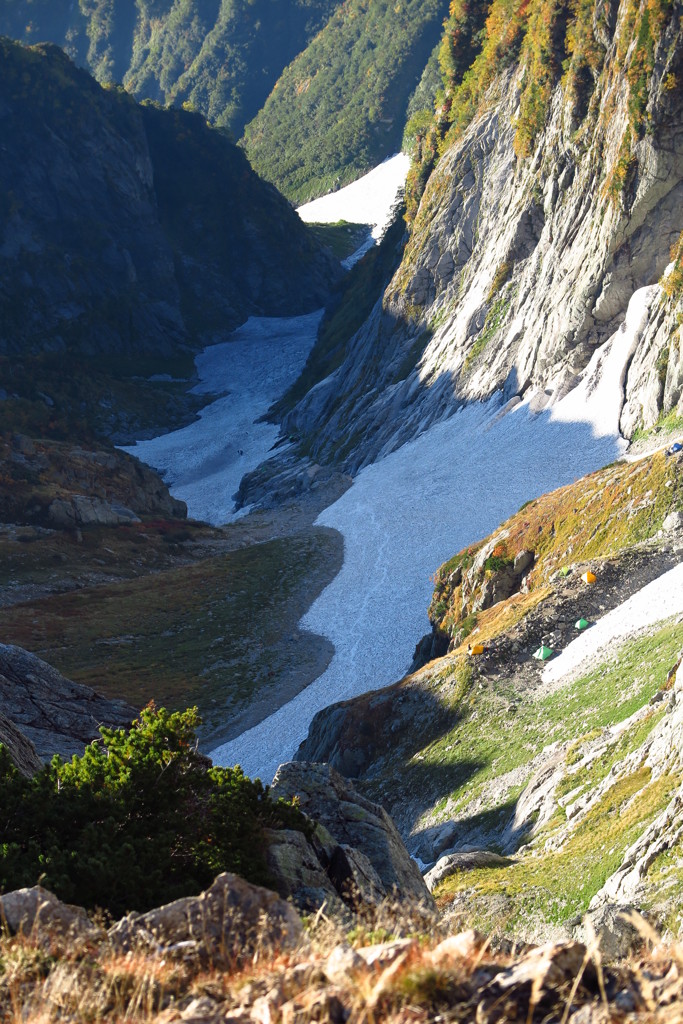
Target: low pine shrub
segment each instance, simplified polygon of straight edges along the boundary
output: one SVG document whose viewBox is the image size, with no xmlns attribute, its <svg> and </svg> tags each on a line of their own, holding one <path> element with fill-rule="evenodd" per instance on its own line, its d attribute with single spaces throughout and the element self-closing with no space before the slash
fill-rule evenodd
<svg viewBox="0 0 683 1024">
<path fill-rule="evenodd" d="M 30 780 L 20 775 L 4 747 L 0 746 L 0 892 L 41 883 L 62 899 L 88 907 L 100 907 L 117 916 L 131 909 L 142 911 L 182 896 L 198 893 L 220 872 L 228 869 L 255 883 L 268 884 L 263 828 L 291 828 L 307 832 L 309 822 L 293 803 L 272 799 L 260 781 L 247 778 L 240 768 L 216 768 L 196 749 L 197 709 L 172 713 L 151 705 L 144 709 L 129 731 L 100 728 L 101 736 L 67 764 L 57 756 Z"/>
</svg>

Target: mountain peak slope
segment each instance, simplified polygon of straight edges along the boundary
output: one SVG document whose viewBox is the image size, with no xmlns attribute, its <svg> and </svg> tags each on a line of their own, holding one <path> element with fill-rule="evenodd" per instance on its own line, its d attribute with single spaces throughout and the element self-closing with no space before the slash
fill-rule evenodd
<svg viewBox="0 0 683 1024">
<path fill-rule="evenodd" d="M 679 242 L 683 201 L 683 75 L 679 7 L 663 7 L 642 82 L 631 81 L 639 53 L 642 10 L 623 0 L 602 28 L 604 59 L 595 72 L 587 108 L 578 112 L 570 71 L 551 87 L 538 125 L 520 153 L 519 134 L 533 62 L 527 48 L 511 47 L 493 70 L 478 72 L 485 86 L 471 109 L 457 90 L 448 100 L 470 118 L 454 123 L 441 144 L 445 150 L 427 182 L 402 261 L 381 302 L 351 344 L 347 361 L 326 384 L 327 401 L 320 390 L 297 407 L 286 421 L 287 430 L 301 435 L 316 458 L 332 457 L 340 423 L 353 421 L 362 437 L 345 463 L 352 470 L 396 446 L 467 401 L 500 393 L 503 400 L 538 393 L 540 404 L 553 404 L 569 391 L 596 349 L 623 322 L 632 293 L 661 280 Z M 677 332 L 681 291 L 673 282 L 654 301 L 626 377 L 622 429 L 629 434 L 677 405 L 681 397 Z"/>
</svg>

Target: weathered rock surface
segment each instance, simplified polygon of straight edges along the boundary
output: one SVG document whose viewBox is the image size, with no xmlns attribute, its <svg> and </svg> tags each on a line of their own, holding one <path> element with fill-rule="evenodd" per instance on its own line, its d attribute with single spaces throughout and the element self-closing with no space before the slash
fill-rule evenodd
<svg viewBox="0 0 683 1024">
<path fill-rule="evenodd" d="M 128 727 L 137 714 L 137 710 L 122 701 L 108 700 L 87 687 L 66 679 L 58 671 L 36 656 L 17 646 L 0 644 L 0 702 L 4 713 L 34 745 L 37 753 L 46 762 L 56 753 L 68 760 L 74 753 L 82 753 L 84 746 L 98 736 L 98 725 L 113 727 Z"/>
<path fill-rule="evenodd" d="M 395 893 L 404 900 L 431 905 L 431 898 L 417 866 L 410 856 L 392 820 L 382 807 L 369 801 L 356 791 L 352 784 L 327 764 L 290 763 L 279 766 L 271 790 L 274 796 L 290 799 L 296 796 L 303 811 L 319 825 L 310 845 L 329 882 L 325 886 L 322 876 L 314 873 L 315 865 L 308 849 L 304 849 L 298 837 L 286 855 L 276 845 L 274 859 L 286 865 L 285 891 L 303 903 L 310 897 L 310 886 L 322 895 L 329 893 L 330 882 L 334 893 L 352 905 L 358 902 L 372 905 Z M 294 888 L 290 879 L 296 880 L 299 888 Z"/>
<path fill-rule="evenodd" d="M 433 892 L 439 882 L 457 872 L 489 867 L 499 867 L 509 865 L 512 860 L 487 850 L 478 850 L 478 851 L 450 853 L 440 858 L 432 869 L 425 874 L 424 878 L 429 891 Z"/>
<path fill-rule="evenodd" d="M 314 459 L 335 459 L 335 443 L 351 422 L 358 441 L 343 463 L 350 473 L 392 451 L 468 401 L 491 398 L 497 391 L 502 404 L 533 395 L 534 410 L 552 406 L 574 385 L 596 348 L 621 327 L 633 291 L 661 280 L 681 230 L 680 212 L 683 195 L 683 108 L 679 91 L 663 85 L 680 60 L 680 24 L 673 16 L 659 36 L 653 74 L 647 80 L 648 133 L 632 148 L 632 179 L 615 199 L 607 199 L 607 184 L 623 153 L 619 150 L 628 119 L 629 87 L 619 65 L 613 38 L 628 16 L 622 2 L 606 30 L 606 62 L 592 98 L 598 115 L 577 132 L 570 92 L 556 86 L 546 126 L 530 159 L 519 159 L 513 146 L 522 69 L 507 69 L 492 87 L 484 110 L 446 151 L 431 175 L 400 267 L 382 299 L 348 345 L 345 362 L 298 404 L 285 421 L 286 433 L 303 436 Z M 683 394 L 677 300 L 654 288 L 637 329 L 633 353 L 626 373 L 621 429 L 629 436 L 637 424 L 652 426 L 661 411 L 679 408 Z M 413 369 L 404 369 L 416 346 L 421 350 Z"/>
<path fill-rule="evenodd" d="M 43 762 L 40 758 L 33 743 L 4 714 L 0 714 L 0 742 L 7 750 L 13 762 L 24 776 L 30 777 L 43 766 Z"/>
<path fill-rule="evenodd" d="M 232 962 L 252 956 L 257 949 L 265 953 L 294 948 L 301 942 L 303 931 L 301 921 L 293 907 L 270 890 L 252 884 L 231 873 L 225 872 L 218 876 L 210 887 L 198 896 L 183 898 L 143 914 L 130 914 L 110 928 L 109 937 L 114 944 L 124 949 L 134 949 L 137 945 L 157 947 L 176 947 L 182 942 L 210 948 L 213 962 Z"/>
<path fill-rule="evenodd" d="M 10 892 L 0 896 L 0 926 L 6 927 L 11 934 L 20 933 L 48 938 L 54 935 L 62 937 L 95 939 L 104 937 L 102 930 L 93 924 L 83 908 L 63 903 L 49 891 L 39 885 Z"/>
<path fill-rule="evenodd" d="M 588 946 L 597 939 L 601 957 L 610 962 L 622 959 L 642 948 L 646 940 L 644 930 L 637 927 L 639 915 L 629 905 L 605 904 L 597 909 L 590 910 L 579 925 L 574 928 L 574 937 Z"/>
<path fill-rule="evenodd" d="M 313 846 L 301 832 L 290 830 L 266 830 L 265 837 L 267 844 L 266 861 L 269 871 L 275 882 L 277 890 L 282 897 L 293 899 L 301 910 L 308 911 L 317 910 L 324 905 L 332 912 L 344 913 L 345 905 L 325 870 Z"/>
</svg>

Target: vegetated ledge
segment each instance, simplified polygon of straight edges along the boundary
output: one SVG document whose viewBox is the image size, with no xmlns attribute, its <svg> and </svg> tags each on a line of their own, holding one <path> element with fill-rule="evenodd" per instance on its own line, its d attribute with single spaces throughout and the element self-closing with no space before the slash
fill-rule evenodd
<svg viewBox="0 0 683 1024">
<path fill-rule="evenodd" d="M 531 656 L 541 643 L 558 652 L 578 635 L 575 624 L 582 617 L 591 624 L 679 563 L 683 540 L 678 502 L 679 463 L 660 454 L 636 464 L 620 463 L 529 504 L 476 550 L 481 556 L 481 579 L 501 569 L 493 550 L 503 537 L 518 538 L 524 528 L 535 533 L 539 555 L 524 591 L 477 612 L 473 634 L 452 640 L 455 649 L 392 686 L 325 709 L 315 717 L 298 757 L 328 761 L 356 779 L 364 792 L 387 806 L 412 852 L 428 868 L 436 863 L 435 893 L 442 909 L 460 923 L 536 941 L 560 935 L 577 937 L 582 913 L 604 901 L 634 903 L 675 935 L 682 931 L 676 902 L 682 885 L 678 872 L 681 769 L 678 740 L 666 740 L 667 730 L 680 720 L 682 680 L 675 675 L 683 643 L 683 626 L 661 607 L 661 620 L 595 654 L 590 662 L 556 683 L 544 682 L 541 664 Z M 511 863 L 464 870 L 460 863 L 472 849 L 515 855 Z M 468 657 L 467 645 L 479 641 L 487 653 Z M 598 577 L 594 586 L 587 586 L 580 577 L 590 567 Z"/>
</svg>

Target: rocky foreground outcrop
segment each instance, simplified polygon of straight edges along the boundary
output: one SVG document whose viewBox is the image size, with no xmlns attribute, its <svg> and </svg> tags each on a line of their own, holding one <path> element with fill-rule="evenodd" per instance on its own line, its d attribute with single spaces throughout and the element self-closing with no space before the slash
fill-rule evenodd
<svg viewBox="0 0 683 1024">
<path fill-rule="evenodd" d="M 87 687 L 69 680 L 40 658 L 17 646 L 0 643 L 0 706 L 14 728 L 12 732 L 18 731 L 29 741 L 39 758 L 48 762 L 55 753 L 68 761 L 74 753 L 82 754 L 84 746 L 99 736 L 99 726 L 128 727 L 137 714 L 137 710 L 123 701 L 106 699 Z M 29 775 L 35 767 L 35 761 L 28 746 L 14 740 L 7 746 L 18 766 Z"/>
<path fill-rule="evenodd" d="M 595 942 L 554 942 L 535 947 L 510 945 L 496 953 L 484 936 L 472 930 L 449 935 L 441 931 L 369 945 L 352 934 L 313 920 L 307 934 L 292 907 L 268 891 L 224 873 L 204 893 L 116 923 L 107 932 L 77 907 L 65 905 L 39 886 L 0 896 L 0 951 L 11 968 L 0 975 L 0 1014 L 40 1020 L 136 1018 L 142 1006 L 149 1024 L 243 1024 L 372 1021 L 382 1024 L 427 1023 L 444 1019 L 483 1024 L 545 1020 L 581 1024 L 602 1024 L 609 1020 L 678 1023 L 683 987 L 679 950 L 661 947 L 655 955 L 647 954 L 645 938 L 639 944 L 640 958 L 607 965 Z M 399 936 L 410 923 L 399 915 L 385 923 Z"/>
<path fill-rule="evenodd" d="M 433 910 L 433 902 L 416 864 L 409 855 L 395 825 L 384 809 L 361 795 L 352 784 L 327 764 L 290 763 L 279 766 L 271 788 L 271 795 L 289 800 L 296 798 L 299 805 L 315 826 L 308 838 L 301 831 L 273 830 L 267 833 L 267 863 L 279 893 L 291 899 L 303 910 L 316 910 L 325 905 L 339 914 L 350 908 L 356 910 L 375 907 L 388 898 L 398 898 L 405 904 L 428 913 Z"/>
</svg>

